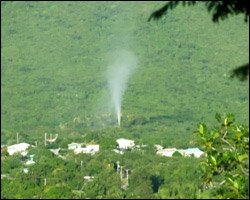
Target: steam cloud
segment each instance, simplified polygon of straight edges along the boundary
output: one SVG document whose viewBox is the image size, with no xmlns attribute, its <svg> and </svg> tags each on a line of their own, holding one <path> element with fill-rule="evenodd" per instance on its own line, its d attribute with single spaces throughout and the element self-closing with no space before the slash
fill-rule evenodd
<svg viewBox="0 0 250 200">
<path fill-rule="evenodd" d="M 118 125 L 120 126 L 121 115 L 121 111 L 122 97 L 126 89 L 128 80 L 131 75 L 136 67 L 137 63 L 137 61 L 135 55 L 131 52 L 126 50 L 122 50 L 117 52 L 113 55 L 112 62 L 113 64 L 108 67 L 108 76 L 109 86 L 111 97 L 112 103 L 114 107 L 117 118 Z"/>
</svg>

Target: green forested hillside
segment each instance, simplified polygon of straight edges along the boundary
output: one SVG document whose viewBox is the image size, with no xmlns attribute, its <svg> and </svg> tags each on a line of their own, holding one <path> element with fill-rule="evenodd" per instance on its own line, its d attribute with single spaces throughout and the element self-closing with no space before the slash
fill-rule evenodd
<svg viewBox="0 0 250 200">
<path fill-rule="evenodd" d="M 94 126 L 98 126 L 98 116 L 107 112 L 107 87 L 106 70 L 108 65 L 107 56 L 115 51 L 122 49 L 129 49 L 138 57 L 138 68 L 129 81 L 122 105 L 123 118 L 130 117 L 134 119 L 140 118 L 145 121 L 145 125 L 140 127 L 140 132 L 147 132 L 169 136 L 173 131 L 181 136 L 188 135 L 196 122 L 213 120 L 215 112 L 234 112 L 241 122 L 247 122 L 247 115 L 248 97 L 246 92 L 247 83 L 229 79 L 228 74 L 236 66 L 246 62 L 248 58 L 248 29 L 241 16 L 232 18 L 218 25 L 213 23 L 203 7 L 199 6 L 188 9 L 179 8 L 167 15 L 165 19 L 158 22 L 146 22 L 146 17 L 161 4 L 149 2 L 137 2 L 131 3 L 115 2 L 77 2 L 52 3 L 40 2 L 4 2 L 2 6 L 2 42 L 1 46 L 2 58 L 1 74 L 2 114 L 2 128 L 12 132 L 18 131 L 29 134 L 38 133 L 44 129 L 52 130 L 61 123 L 71 125 L 75 117 L 80 117 L 83 121 L 88 114 Z M 162 128 L 158 131 L 150 130 L 149 127 Z"/>
<path fill-rule="evenodd" d="M 192 147 L 193 133 L 198 122 L 206 122 L 209 126 L 215 123 L 214 117 L 216 112 L 224 113 L 232 112 L 240 123 L 248 124 L 248 83 L 230 78 L 230 71 L 248 61 L 249 41 L 249 25 L 244 23 L 243 16 L 232 17 L 215 25 L 203 5 L 187 8 L 179 7 L 167 14 L 164 19 L 156 22 L 146 22 L 153 11 L 161 6 L 164 2 L 41 2 L 34 1 L 14 2 L 1 2 L 1 138 L 2 144 L 12 145 L 16 140 L 16 132 L 20 133 L 20 141 L 31 143 L 38 141 L 38 145 L 42 146 L 45 132 L 59 134 L 57 146 L 66 148 L 68 143 L 79 140 L 86 142 L 93 141 L 100 144 L 103 151 L 95 161 L 102 163 L 114 162 L 116 157 L 105 158 L 115 144 L 115 140 L 120 137 L 132 139 L 141 144 L 161 144 L 166 147 L 186 148 Z M 123 97 L 121 127 L 117 127 L 116 116 L 110 109 L 110 101 L 108 88 L 107 71 L 112 55 L 123 48 L 134 53 L 138 60 L 137 69 L 130 78 Z M 176 163 L 168 166 L 169 171 L 184 162 L 182 173 L 186 172 L 195 161 L 186 159 L 185 161 L 174 158 Z M 140 190 L 132 189 L 126 194 L 120 193 L 112 197 L 138 197 Z M 150 165 L 152 161 L 144 155 L 140 162 L 145 163 L 145 168 L 164 173 Z M 156 197 L 166 198 L 170 193 L 163 189 L 169 187 L 166 182 Z M 133 164 L 124 158 L 123 162 L 138 171 L 139 163 Z M 176 188 L 183 178 L 173 178 Z M 89 198 L 102 197 L 95 194 L 84 194 Z M 79 187 L 73 184 L 64 186 L 71 189 Z M 176 193 L 177 198 L 187 197 L 186 189 L 181 197 Z M 87 162 L 95 157 L 85 158 Z M 150 156 L 155 159 L 150 149 Z M 196 169 L 192 168 L 190 175 Z M 180 174 L 177 168 L 175 174 Z M 148 180 L 146 173 L 144 178 Z"/>
</svg>

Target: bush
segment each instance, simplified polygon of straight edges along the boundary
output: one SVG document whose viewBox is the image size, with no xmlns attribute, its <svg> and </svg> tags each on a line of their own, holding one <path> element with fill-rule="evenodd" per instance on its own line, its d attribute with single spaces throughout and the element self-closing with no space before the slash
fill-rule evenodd
<svg viewBox="0 0 250 200">
<path fill-rule="evenodd" d="M 249 194 L 248 188 L 249 184 L 249 127 L 237 124 L 232 114 L 228 114 L 223 119 L 220 114 L 216 114 L 216 118 L 220 124 L 220 126 L 212 130 L 208 130 L 205 124 L 199 124 L 196 133 L 199 137 L 202 150 L 206 152 L 206 159 L 200 163 L 202 176 L 201 195 L 203 198 L 202 193 L 218 198 L 248 198 Z"/>
</svg>

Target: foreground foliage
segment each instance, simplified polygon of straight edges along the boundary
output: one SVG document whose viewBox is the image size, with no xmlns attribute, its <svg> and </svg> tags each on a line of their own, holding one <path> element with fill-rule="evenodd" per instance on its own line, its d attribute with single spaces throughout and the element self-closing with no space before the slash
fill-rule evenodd
<svg viewBox="0 0 250 200">
<path fill-rule="evenodd" d="M 203 178 L 202 190 L 206 192 L 204 194 L 218 198 L 248 198 L 249 194 L 249 128 L 240 124 L 236 123 L 233 114 L 227 114 L 224 119 L 220 114 L 216 114 L 216 118 L 220 124 L 220 126 L 211 130 L 208 129 L 205 124 L 199 123 L 197 133 L 201 140 L 202 148 L 207 154 L 205 161 L 201 162 L 201 169 L 203 174 L 202 178 Z"/>
</svg>

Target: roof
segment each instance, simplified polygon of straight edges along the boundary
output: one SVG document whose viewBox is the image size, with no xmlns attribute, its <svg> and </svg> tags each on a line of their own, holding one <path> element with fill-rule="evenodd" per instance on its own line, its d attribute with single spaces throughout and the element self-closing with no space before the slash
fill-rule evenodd
<svg viewBox="0 0 250 200">
<path fill-rule="evenodd" d="M 156 152 L 158 154 L 165 156 L 171 157 L 175 151 L 177 151 L 183 155 L 184 156 L 191 156 L 192 154 L 196 157 L 200 157 L 204 152 L 203 152 L 197 148 L 180 149 L 172 148 L 167 148 L 165 149 L 161 149 Z"/>
<path fill-rule="evenodd" d="M 161 149 L 156 152 L 158 154 L 169 157 L 172 157 L 173 153 L 178 150 L 175 148 L 167 148 L 165 149 Z"/>
<path fill-rule="evenodd" d="M 157 144 L 153 146 L 158 150 L 162 150 L 163 148 L 163 146 L 159 145 L 158 146 Z"/>
<path fill-rule="evenodd" d="M 30 145 L 31 144 L 25 143 L 18 143 L 20 144 L 15 144 L 7 147 L 7 149 L 24 149 L 24 150 L 28 148 Z"/>
<path fill-rule="evenodd" d="M 31 160 L 29 160 L 24 164 L 28 165 L 35 164 L 35 161 Z"/>
<path fill-rule="evenodd" d="M 7 148 L 8 153 L 11 155 L 15 154 L 14 153 L 26 151 L 26 149 L 31 145 L 27 143 L 18 143 L 20 144 L 15 144 L 8 147 Z"/>
<path fill-rule="evenodd" d="M 91 180 L 95 177 L 91 176 L 84 176 L 83 178 L 88 181 L 93 181 Z"/>
<path fill-rule="evenodd" d="M 200 157 L 204 152 L 200 150 L 197 148 L 187 148 L 189 149 L 179 150 L 181 154 L 182 153 L 183 153 L 187 155 L 192 155 L 192 154 L 196 157 Z"/>
<path fill-rule="evenodd" d="M 73 149 L 81 147 L 81 144 L 79 143 L 71 143 L 69 144 L 68 145 L 68 149 Z"/>
<path fill-rule="evenodd" d="M 130 140 L 122 138 L 115 140 L 119 143 L 120 142 L 130 143 L 134 143 L 134 140 Z"/>
<path fill-rule="evenodd" d="M 75 154 L 84 153 L 89 153 L 93 154 L 99 151 L 99 145 L 97 144 L 94 145 L 94 144 L 90 145 L 86 145 L 88 146 L 81 148 L 83 147 L 76 148 L 75 147 L 74 152 Z"/>
<path fill-rule="evenodd" d="M 50 149 L 50 151 L 56 155 L 58 155 L 61 148 L 60 147 L 56 149 Z"/>
<path fill-rule="evenodd" d="M 120 149 L 126 149 L 131 148 L 135 146 L 134 141 L 135 140 L 130 140 L 122 138 L 118 139 L 116 141 L 118 144 Z"/>
</svg>

